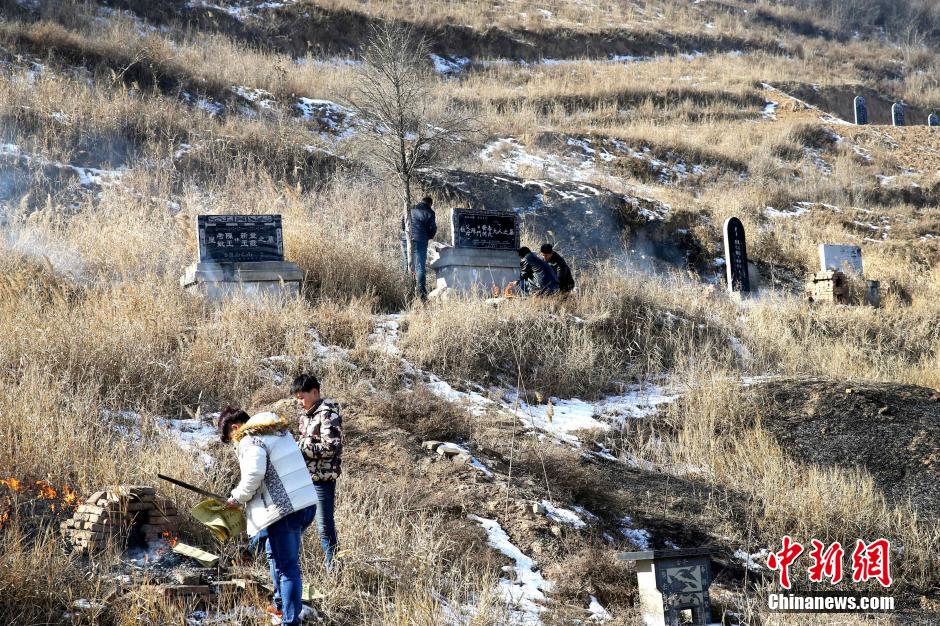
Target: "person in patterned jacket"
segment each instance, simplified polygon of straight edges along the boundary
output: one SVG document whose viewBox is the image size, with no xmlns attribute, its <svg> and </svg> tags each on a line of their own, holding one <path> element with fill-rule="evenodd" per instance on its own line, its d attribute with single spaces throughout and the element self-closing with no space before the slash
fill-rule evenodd
<svg viewBox="0 0 940 626">
<path fill-rule="evenodd" d="M 336 482 L 341 473 L 341 463 L 343 442 L 342 431 L 342 421 L 337 404 L 321 396 L 319 381 L 312 374 L 302 374 L 293 381 L 291 392 L 300 403 L 304 412 L 300 415 L 298 444 L 305 459 L 317 494 L 316 520 L 328 571 L 332 569 L 333 560 L 338 544 L 334 516 Z"/>
</svg>

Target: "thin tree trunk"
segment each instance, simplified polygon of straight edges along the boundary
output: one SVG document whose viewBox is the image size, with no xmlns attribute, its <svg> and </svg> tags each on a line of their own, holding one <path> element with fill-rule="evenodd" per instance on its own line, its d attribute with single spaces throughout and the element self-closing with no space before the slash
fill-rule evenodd
<svg viewBox="0 0 940 626">
<path fill-rule="evenodd" d="M 415 269 L 413 254 L 412 228 L 410 211 L 412 204 L 412 198 L 410 181 L 407 177 L 403 177 L 404 197 L 404 201 L 403 216 L 405 228 L 405 243 L 407 267 L 406 285 L 413 297 L 417 294 L 417 279 Z"/>
</svg>

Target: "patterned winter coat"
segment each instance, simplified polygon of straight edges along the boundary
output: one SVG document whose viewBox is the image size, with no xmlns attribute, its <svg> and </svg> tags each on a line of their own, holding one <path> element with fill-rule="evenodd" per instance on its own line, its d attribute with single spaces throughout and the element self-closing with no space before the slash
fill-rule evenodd
<svg viewBox="0 0 940 626">
<path fill-rule="evenodd" d="M 298 443 L 305 459 L 312 479 L 317 482 L 335 480 L 340 476 L 343 441 L 342 434 L 342 421 L 337 404 L 327 399 L 321 399 L 300 418 Z"/>
<path fill-rule="evenodd" d="M 316 494 L 304 458 L 289 431 L 287 422 L 273 413 L 262 413 L 254 416 L 234 432 L 232 437 L 236 444 L 241 476 L 240 481 L 231 494 L 232 498 L 245 505 L 248 535 L 253 537 L 260 531 L 293 512 L 301 510 L 316 503 Z"/>
</svg>

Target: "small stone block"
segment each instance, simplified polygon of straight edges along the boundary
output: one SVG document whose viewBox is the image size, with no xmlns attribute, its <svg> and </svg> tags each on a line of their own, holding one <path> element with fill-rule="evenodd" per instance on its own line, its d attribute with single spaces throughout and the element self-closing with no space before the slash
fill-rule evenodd
<svg viewBox="0 0 940 626">
<path fill-rule="evenodd" d="M 434 451 L 443 443 L 439 441 L 430 440 L 422 442 L 422 447 L 427 450 Z"/>
</svg>

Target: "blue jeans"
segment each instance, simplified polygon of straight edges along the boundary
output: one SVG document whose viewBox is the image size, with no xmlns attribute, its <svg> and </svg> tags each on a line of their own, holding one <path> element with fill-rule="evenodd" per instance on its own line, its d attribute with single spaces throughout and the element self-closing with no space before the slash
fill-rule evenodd
<svg viewBox="0 0 940 626">
<path fill-rule="evenodd" d="M 334 517 L 336 480 L 313 482 L 317 497 L 316 513 L 315 517 L 325 559 L 327 571 L 332 571 L 332 564 L 338 543 Z"/>
<path fill-rule="evenodd" d="M 312 522 L 316 513 L 314 505 L 287 515 L 264 530 L 267 536 L 265 551 L 267 556 L 274 589 L 274 602 L 282 611 L 282 625 L 293 626 L 301 624 L 300 615 L 302 608 L 302 584 L 299 560 L 302 535 L 307 526 Z"/>
<path fill-rule="evenodd" d="M 416 296 L 423 299 L 427 297 L 426 280 L 426 266 L 428 243 L 427 241 L 416 241 L 412 240 L 412 254 L 414 265 L 416 284 Z"/>
</svg>

